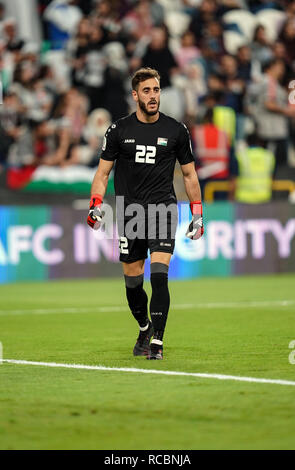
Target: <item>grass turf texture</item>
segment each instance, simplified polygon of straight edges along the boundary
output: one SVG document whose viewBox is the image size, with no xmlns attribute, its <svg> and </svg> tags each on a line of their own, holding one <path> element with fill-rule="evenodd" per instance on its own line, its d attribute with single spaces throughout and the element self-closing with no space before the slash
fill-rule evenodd
<svg viewBox="0 0 295 470">
<path fill-rule="evenodd" d="M 3 345 L 4 359 L 21 359 L 39 361 L 142 368 L 191 372 L 203 372 L 277 379 L 295 380 L 295 366 L 288 362 L 290 340 L 295 339 L 294 318 L 294 305 L 245 307 L 241 302 L 260 301 L 295 300 L 295 275 L 207 279 L 170 282 L 171 304 L 165 337 L 164 361 L 147 361 L 143 358 L 133 358 L 132 351 L 138 331 L 134 320 L 126 307 L 124 286 L 122 280 L 93 280 L 14 284 L 0 286 L 0 340 Z M 0 449 L 153 449 L 294 449 L 295 421 L 294 386 L 224 381 L 191 377 L 151 375 L 124 372 L 75 370 L 2 363 L 0 367 Z M 198 304 L 213 303 L 239 302 L 240 306 L 212 306 L 198 308 Z M 75 313 L 62 313 L 70 307 L 84 309 Z M 173 305 L 196 304 L 194 308 L 177 308 Z M 110 307 L 107 311 L 99 312 L 97 307 Z M 150 287 L 147 281 L 146 290 L 150 295 Z M 124 308 L 119 310 L 110 308 L 115 306 Z M 45 313 L 39 309 L 53 309 Z"/>
</svg>

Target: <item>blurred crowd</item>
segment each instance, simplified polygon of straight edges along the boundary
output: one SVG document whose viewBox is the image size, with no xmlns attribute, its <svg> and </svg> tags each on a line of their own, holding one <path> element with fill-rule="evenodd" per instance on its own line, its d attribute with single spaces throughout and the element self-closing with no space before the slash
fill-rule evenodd
<svg viewBox="0 0 295 470">
<path fill-rule="evenodd" d="M 282 168 L 294 168 L 295 126 L 295 85 L 293 81 L 295 67 L 295 1 L 278 0 L 38 0 L 38 10 L 43 36 L 41 44 L 26 40 L 20 36 L 17 22 L 7 14 L 4 4 L 0 4 L 0 76 L 3 92 L 3 103 L 0 107 L 0 168 L 31 165 L 68 166 L 76 164 L 96 167 L 104 133 L 110 123 L 135 110 L 131 97 L 130 78 L 135 70 L 142 66 L 157 68 L 161 76 L 161 111 L 185 122 L 191 131 L 197 161 L 205 167 L 208 162 L 207 146 L 223 146 L 226 169 L 211 172 L 204 169 L 204 181 L 216 177 L 222 180 L 236 177 L 241 160 L 237 154 L 250 145 L 265 149 L 273 155 L 274 164 L 270 165 L 274 174 Z M 213 126 L 217 126 L 221 134 L 213 133 Z M 226 135 L 226 146 L 221 138 Z"/>
</svg>

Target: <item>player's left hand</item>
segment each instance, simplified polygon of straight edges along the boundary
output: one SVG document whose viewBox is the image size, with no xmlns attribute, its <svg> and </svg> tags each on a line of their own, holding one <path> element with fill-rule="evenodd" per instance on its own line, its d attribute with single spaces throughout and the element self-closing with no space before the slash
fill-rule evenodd
<svg viewBox="0 0 295 470">
<path fill-rule="evenodd" d="M 203 215 L 202 209 L 202 205 L 201 201 L 195 201 L 197 202 L 193 202 L 190 204 L 192 215 L 192 219 L 186 232 L 186 237 L 192 240 L 198 240 L 204 234 Z"/>
</svg>

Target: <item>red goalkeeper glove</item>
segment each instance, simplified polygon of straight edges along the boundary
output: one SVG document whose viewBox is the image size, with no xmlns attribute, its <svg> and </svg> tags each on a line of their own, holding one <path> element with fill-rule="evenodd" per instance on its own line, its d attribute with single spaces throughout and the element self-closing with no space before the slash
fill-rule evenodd
<svg viewBox="0 0 295 470">
<path fill-rule="evenodd" d="M 100 208 L 102 203 L 102 196 L 98 194 L 91 195 L 91 199 L 89 205 L 89 211 L 88 215 L 87 220 L 88 225 L 92 228 L 96 225 L 97 230 L 100 227 L 102 219 L 102 213 Z"/>
<path fill-rule="evenodd" d="M 191 238 L 189 239 L 195 240 L 199 239 L 203 234 L 204 232 L 203 219 L 202 202 L 200 201 L 195 201 L 190 203 L 190 206 L 192 215 L 192 219 L 186 232 L 186 237 Z"/>
</svg>

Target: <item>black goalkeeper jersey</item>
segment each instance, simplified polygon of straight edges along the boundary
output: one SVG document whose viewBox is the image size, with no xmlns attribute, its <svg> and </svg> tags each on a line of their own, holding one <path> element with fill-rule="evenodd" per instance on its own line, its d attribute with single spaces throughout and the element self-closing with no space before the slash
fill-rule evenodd
<svg viewBox="0 0 295 470">
<path fill-rule="evenodd" d="M 143 205 L 176 201 L 173 181 L 176 158 L 182 166 L 194 161 L 189 133 L 185 125 L 159 112 L 159 119 L 153 123 L 144 123 L 138 120 L 135 112 L 117 121 L 109 127 L 105 135 L 101 158 L 110 161 L 115 161 L 114 183 L 116 196 L 124 196 L 126 204 L 139 203 Z"/>
</svg>

